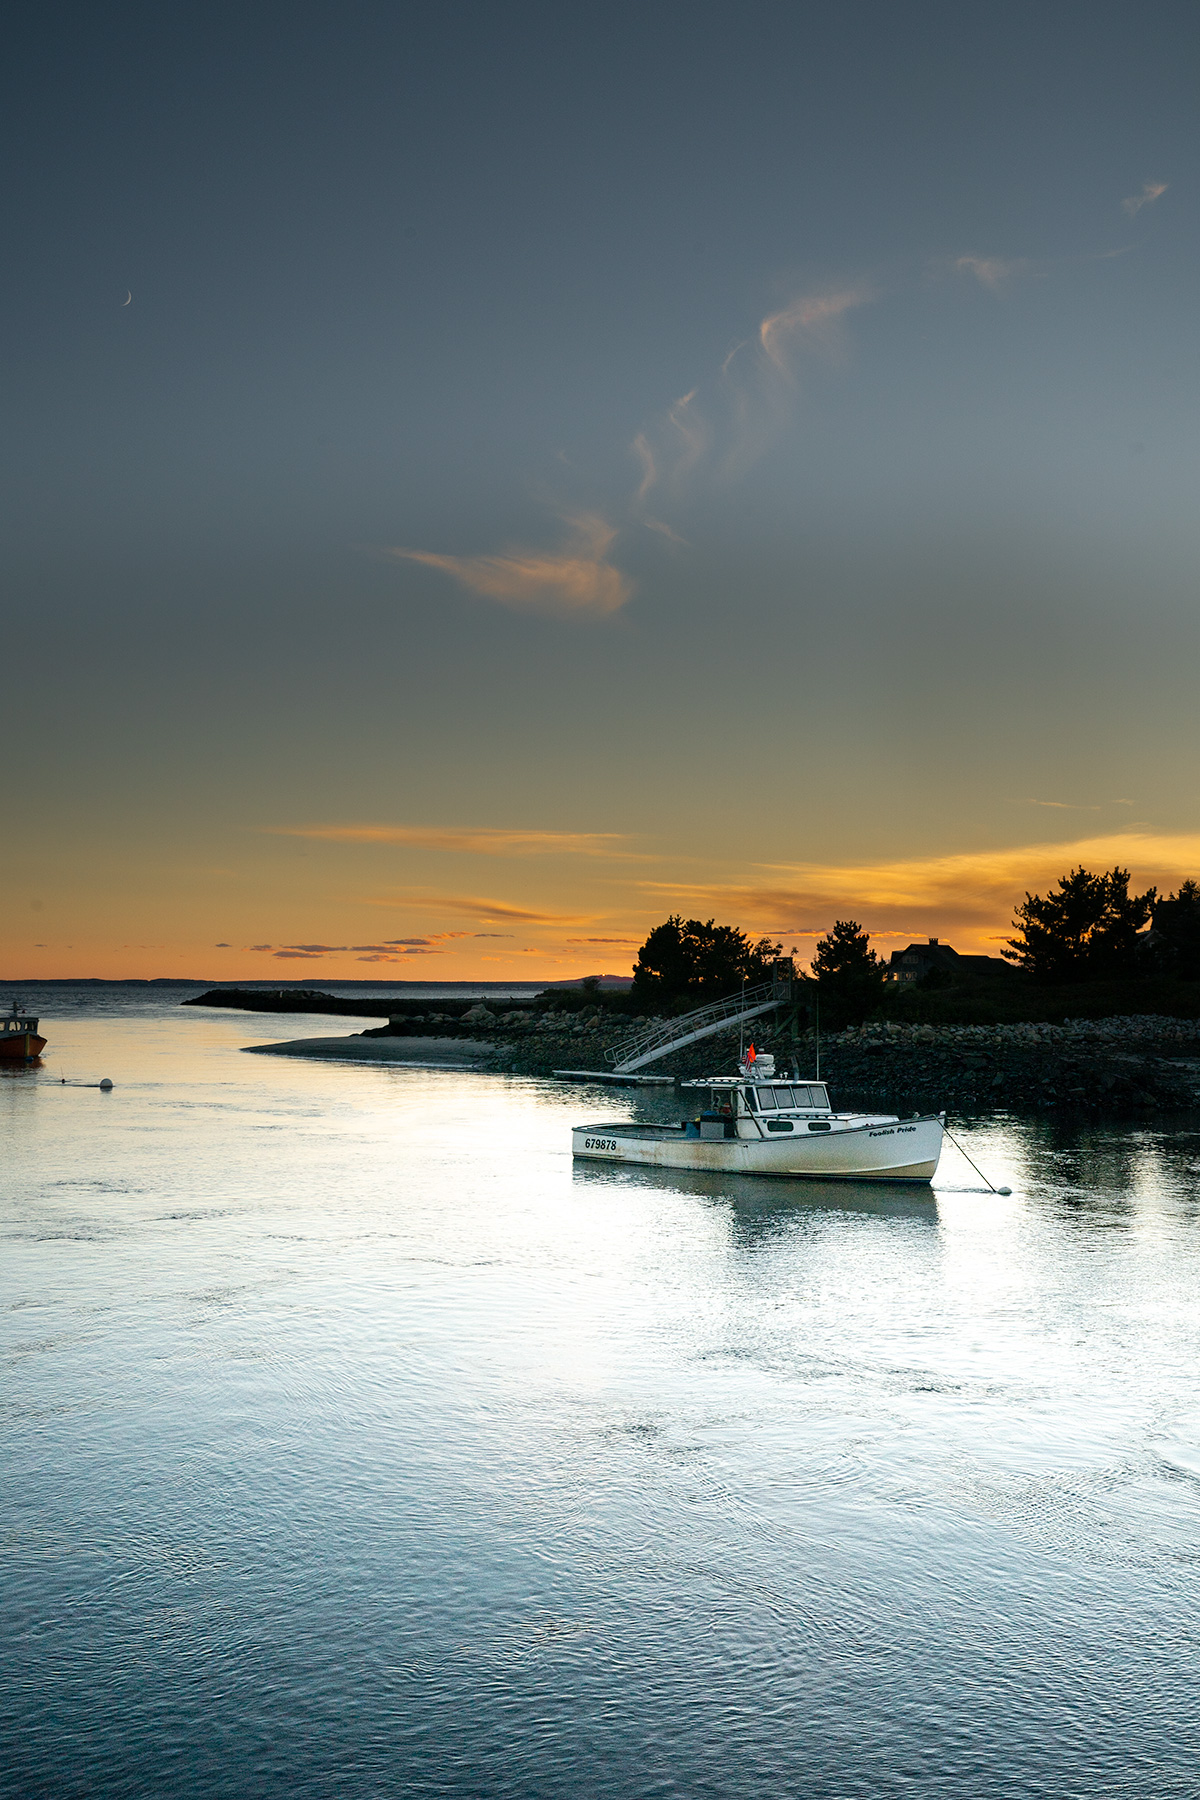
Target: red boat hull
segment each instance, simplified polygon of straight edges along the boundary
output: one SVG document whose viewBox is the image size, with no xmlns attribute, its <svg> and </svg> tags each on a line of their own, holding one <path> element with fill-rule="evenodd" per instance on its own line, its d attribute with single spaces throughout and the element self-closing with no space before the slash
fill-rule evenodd
<svg viewBox="0 0 1200 1800">
<path fill-rule="evenodd" d="M 48 1041 L 38 1034 L 29 1032 L 0 1035 L 0 1062 L 29 1061 L 38 1057 Z"/>
</svg>

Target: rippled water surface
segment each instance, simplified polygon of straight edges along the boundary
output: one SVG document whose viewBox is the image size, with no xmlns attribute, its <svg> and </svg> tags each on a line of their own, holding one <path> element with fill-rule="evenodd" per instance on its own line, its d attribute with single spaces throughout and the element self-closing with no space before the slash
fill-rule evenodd
<svg viewBox="0 0 1200 1800">
<path fill-rule="evenodd" d="M 521 1796 L 1084 1797 L 1200 1795 L 1200 1138 L 1192 1127 L 1065 1130 L 1004 1120 L 963 1130 L 965 1145 L 1011 1198 L 988 1195 L 951 1150 L 933 1191 L 783 1184 L 571 1167 L 572 1121 L 677 1111 L 679 1102 L 477 1075 L 244 1056 L 240 1044 L 308 1033 L 311 1022 L 180 1011 L 167 999 L 89 1004 L 46 1018 L 46 1067 L 0 1077 L 4 1338 L 2 1791 L 27 1796 Z M 60 1069 L 115 1090 L 57 1085 Z"/>
</svg>

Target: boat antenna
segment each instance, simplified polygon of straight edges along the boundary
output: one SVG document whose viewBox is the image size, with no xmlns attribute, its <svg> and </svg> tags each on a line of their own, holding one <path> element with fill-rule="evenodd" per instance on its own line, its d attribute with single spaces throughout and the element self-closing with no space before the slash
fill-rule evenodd
<svg viewBox="0 0 1200 1800">
<path fill-rule="evenodd" d="M 747 977 L 744 972 L 742 982 L 740 1004 L 741 1010 L 739 1020 L 739 1067 L 743 1059 L 744 1051 L 744 1030 L 745 1026 L 744 1003 Z"/>
<path fill-rule="evenodd" d="M 819 1001 L 819 982 L 814 993 L 815 1043 L 816 1078 L 820 1079 L 820 1024 Z"/>
</svg>

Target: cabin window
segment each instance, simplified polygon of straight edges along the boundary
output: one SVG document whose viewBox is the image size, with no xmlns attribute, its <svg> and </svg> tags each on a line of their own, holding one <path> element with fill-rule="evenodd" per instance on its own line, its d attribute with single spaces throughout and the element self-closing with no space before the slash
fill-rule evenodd
<svg viewBox="0 0 1200 1800">
<path fill-rule="evenodd" d="M 774 1132 L 791 1132 L 794 1126 L 790 1120 L 780 1120 L 772 1119 L 767 1122 L 767 1130 Z"/>
<path fill-rule="evenodd" d="M 750 1111 L 756 1111 L 758 1103 L 753 1089 L 747 1089 L 743 1091 L 747 1106 Z"/>
<path fill-rule="evenodd" d="M 808 1121 L 808 1130 L 820 1132 L 829 1131 L 833 1128 L 827 1121 L 815 1120 Z"/>
</svg>

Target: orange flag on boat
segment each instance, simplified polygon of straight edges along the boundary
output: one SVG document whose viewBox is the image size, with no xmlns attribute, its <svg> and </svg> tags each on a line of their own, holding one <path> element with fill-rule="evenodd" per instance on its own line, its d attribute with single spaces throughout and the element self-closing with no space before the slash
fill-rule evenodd
<svg viewBox="0 0 1200 1800">
<path fill-rule="evenodd" d="M 752 1042 L 747 1050 L 745 1060 L 748 1066 L 753 1064 L 756 1059 L 756 1051 Z"/>
</svg>

